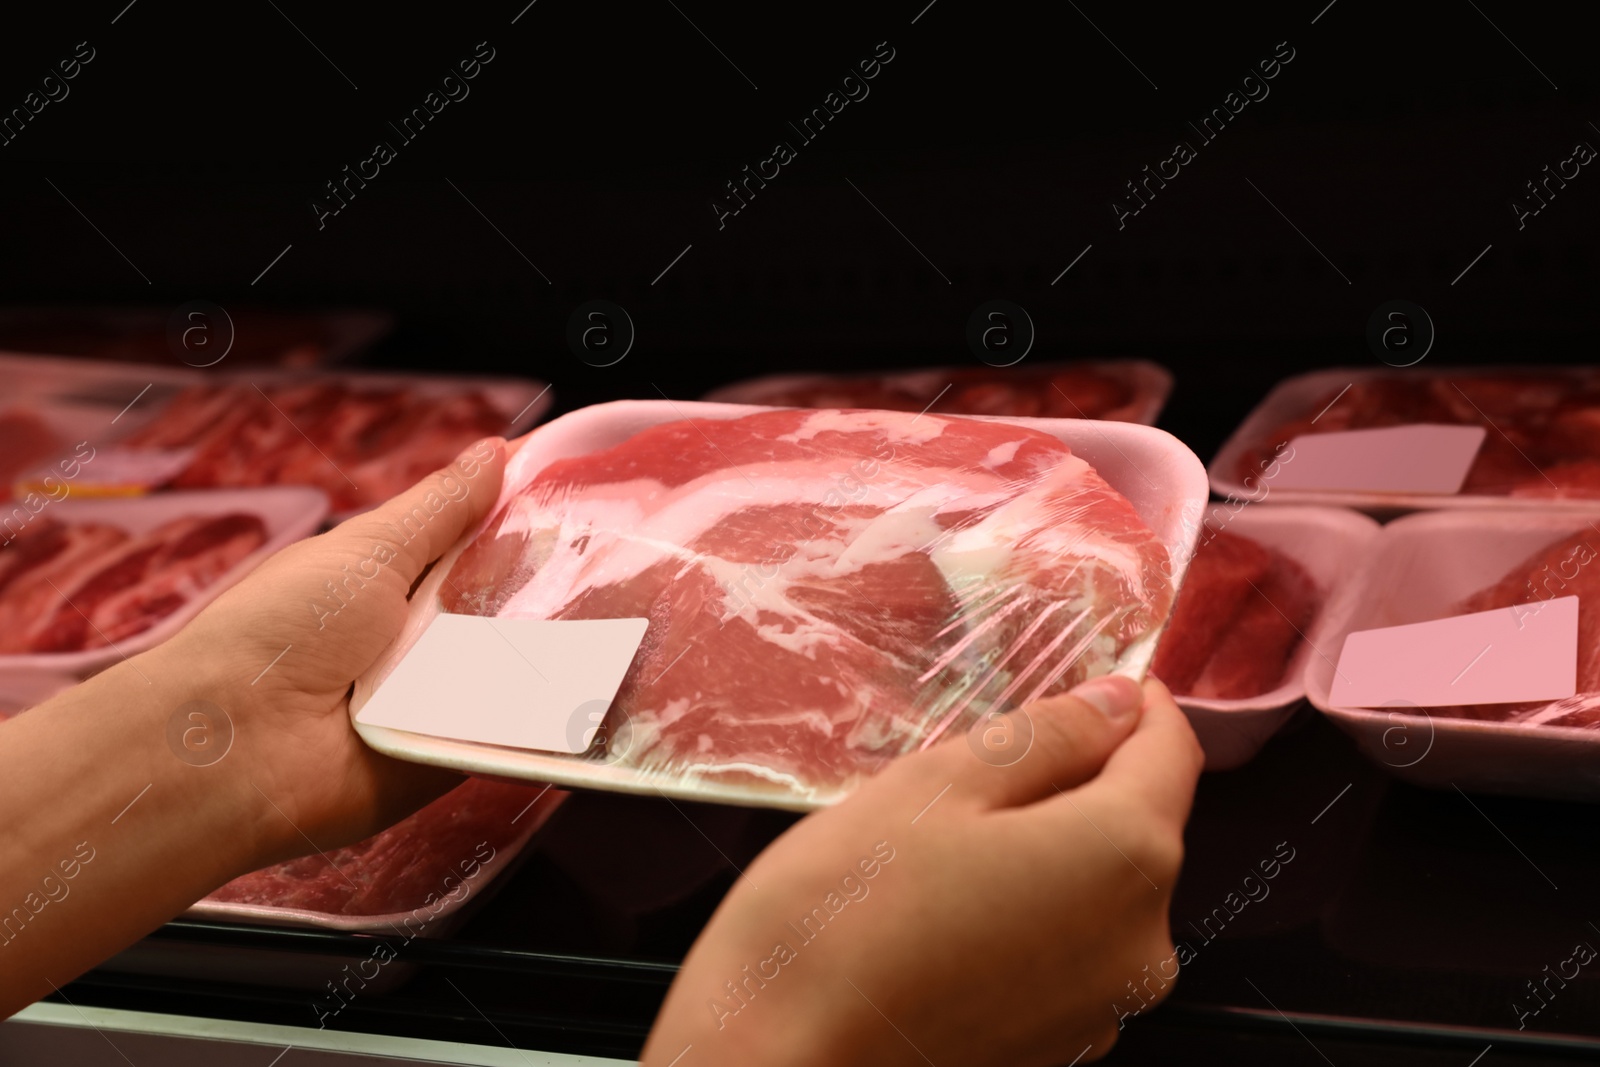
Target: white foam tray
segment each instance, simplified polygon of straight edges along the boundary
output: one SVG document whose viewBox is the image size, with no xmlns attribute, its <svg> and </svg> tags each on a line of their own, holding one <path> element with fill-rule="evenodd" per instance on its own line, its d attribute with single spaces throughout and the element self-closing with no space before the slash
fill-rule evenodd
<svg viewBox="0 0 1600 1067">
<path fill-rule="evenodd" d="M 371 747 L 395 757 L 488 776 L 550 782 L 564 786 L 807 811 L 838 799 L 812 800 L 777 790 L 725 783 L 687 783 L 668 778 L 643 776 L 634 770 L 566 756 L 457 741 L 355 722 L 355 717 L 378 686 L 386 657 L 380 657 L 379 665 L 357 680 L 349 708 L 356 730 Z M 1182 581 L 1207 495 L 1203 467 L 1188 448 L 1166 432 L 1130 423 L 1082 420 L 990 419 L 1027 426 L 1057 436 L 1123 494 L 1162 541 L 1174 560 L 1174 581 Z M 527 437 L 508 465 L 506 486 L 521 485 L 550 462 L 611 447 L 652 426 L 685 418 L 734 418 L 767 409 L 754 406 L 702 402 L 622 401 L 583 408 L 559 418 Z M 457 558 L 482 527 L 481 523 L 438 562 L 414 595 L 412 612 L 393 647 L 410 647 L 437 611 L 437 590 Z M 1141 679 L 1154 651 L 1157 633 L 1128 647 L 1118 671 Z"/>
<path fill-rule="evenodd" d="M 1566 509 L 1427 512 L 1400 518 L 1382 528 L 1362 563 L 1329 606 L 1328 659 L 1312 659 L 1305 674 L 1307 699 L 1355 739 L 1366 755 L 1398 776 L 1421 785 L 1553 799 L 1600 801 L 1600 729 L 1519 724 L 1334 706 L 1329 698 L 1335 669 L 1346 636 L 1355 631 L 1419 622 L 1441 617 L 1462 599 L 1491 584 L 1546 544 L 1584 529 L 1600 527 L 1600 506 L 1591 501 L 1585 514 Z"/>
</svg>

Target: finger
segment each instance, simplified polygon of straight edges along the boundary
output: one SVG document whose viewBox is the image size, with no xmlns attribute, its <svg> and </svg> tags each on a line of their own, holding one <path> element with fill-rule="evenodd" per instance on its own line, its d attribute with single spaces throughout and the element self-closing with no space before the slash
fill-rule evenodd
<svg viewBox="0 0 1600 1067">
<path fill-rule="evenodd" d="M 1130 737 L 1110 755 L 1089 789 L 1115 791 L 1121 803 L 1136 806 L 1144 818 L 1155 821 L 1161 828 L 1179 832 L 1186 823 L 1204 760 L 1203 752 L 1184 713 L 1177 707 L 1165 685 L 1153 677 L 1144 683 L 1145 702 L 1142 718 Z"/>
<path fill-rule="evenodd" d="M 1056 790 L 1077 787 L 1095 776 L 1115 749 L 1132 733 L 1139 719 L 1143 696 L 1137 683 L 1118 674 L 1093 678 L 1067 693 L 1037 701 L 1020 710 L 977 723 L 962 743 L 943 744 L 936 749 L 947 763 L 956 788 L 989 806 L 1004 807 L 1030 803 L 1056 794 Z"/>
<path fill-rule="evenodd" d="M 395 551 L 394 571 L 408 588 L 429 564 L 441 556 L 492 508 L 500 492 L 505 463 L 505 442 L 498 437 L 482 439 L 462 452 L 453 462 L 418 482 L 415 486 L 365 514 L 352 518 L 329 533 L 330 538 L 347 536 L 364 544 L 374 540 L 387 545 Z"/>
</svg>

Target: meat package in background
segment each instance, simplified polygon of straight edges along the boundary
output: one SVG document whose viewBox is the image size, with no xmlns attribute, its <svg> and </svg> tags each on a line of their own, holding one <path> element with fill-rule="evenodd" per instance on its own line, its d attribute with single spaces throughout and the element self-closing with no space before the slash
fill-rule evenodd
<svg viewBox="0 0 1600 1067">
<path fill-rule="evenodd" d="M 1433 715 L 1543 725 L 1600 728 L 1600 535 L 1592 529 L 1557 539 L 1508 571 L 1503 577 L 1460 602 L 1445 617 L 1515 607 L 1520 612 L 1537 611 L 1543 602 L 1559 597 L 1576 596 L 1578 600 L 1576 695 L 1553 702 L 1511 703 L 1426 708 Z"/>
<path fill-rule="evenodd" d="M 19 409 L 0 410 L 0 501 L 9 500 L 16 491 L 18 481 L 67 447 L 67 443 L 43 420 L 33 413 Z"/>
<path fill-rule="evenodd" d="M 492 877 L 485 869 L 498 860 L 497 870 L 565 800 L 567 793 L 552 789 L 471 778 L 402 821 L 359 843 L 277 864 L 234 879 L 205 898 L 196 910 L 201 914 L 229 909 L 207 906 L 248 905 L 325 916 L 393 916 L 416 911 L 425 919 L 482 892 Z"/>
<path fill-rule="evenodd" d="M 609 448 L 551 461 L 521 485 L 509 483 L 503 505 L 443 573 L 437 607 L 451 613 L 545 619 L 647 618 L 650 625 L 610 711 L 612 758 L 646 779 L 732 784 L 805 798 L 832 797 L 898 755 L 964 731 L 985 712 L 1011 709 L 1114 668 L 1129 645 L 1161 628 L 1174 595 L 1168 550 L 1129 503 L 1055 436 L 1015 424 L 886 411 L 745 409 L 740 417 L 683 419 L 649 426 Z"/>
<path fill-rule="evenodd" d="M 179 517 L 136 536 L 108 522 L 60 522 L 43 515 L 0 550 L 0 654 L 71 652 L 104 647 L 143 632 L 184 605 L 262 545 L 267 535 L 264 520 L 253 514 L 233 513 Z"/>
<path fill-rule="evenodd" d="M 447 463 L 478 438 L 508 432 L 508 417 L 479 391 L 465 388 L 445 396 L 416 387 L 353 385 L 334 379 L 299 384 L 259 386 L 247 383 L 195 386 L 180 393 L 161 414 L 119 443 L 135 449 L 196 449 L 192 461 L 170 483 L 174 488 L 310 485 L 327 492 L 336 512 L 364 508 L 386 500 Z"/>
<path fill-rule="evenodd" d="M 1244 536 L 1221 530 L 1201 534 L 1169 625 L 1150 669 L 1177 695 L 1213 699 L 1245 699 L 1265 693 L 1280 686 L 1295 648 L 1316 614 L 1321 595 L 1309 575 L 1293 560 Z"/>
<path fill-rule="evenodd" d="M 756 379 L 715 390 L 707 399 L 810 408 L 861 408 L 957 415 L 1107 419 L 1152 422 L 1170 387 L 1170 376 L 1158 366 L 1140 361 L 938 369 L 873 375 L 810 375 Z"/>
<path fill-rule="evenodd" d="M 1539 371 L 1486 373 L 1482 371 L 1438 372 L 1410 371 L 1358 378 L 1334 385 L 1238 454 L 1232 474 L 1241 481 L 1258 477 L 1285 443 L 1305 434 L 1392 427 L 1422 423 L 1483 426 L 1487 434 L 1462 486 L 1461 494 L 1545 498 L 1600 497 L 1600 370 L 1574 368 Z"/>
</svg>

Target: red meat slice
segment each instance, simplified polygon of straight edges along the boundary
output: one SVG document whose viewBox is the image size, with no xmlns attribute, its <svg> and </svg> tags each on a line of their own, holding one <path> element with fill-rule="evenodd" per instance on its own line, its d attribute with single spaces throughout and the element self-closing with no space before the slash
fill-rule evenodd
<svg viewBox="0 0 1600 1067">
<path fill-rule="evenodd" d="M 931 409 L 941 414 L 1076 418 L 1116 417 L 1134 399 L 1132 390 L 1124 381 L 1090 368 L 1074 368 L 1057 371 L 1013 368 L 959 370 L 924 394 L 902 388 L 881 377 L 841 377 L 816 384 L 800 386 L 764 396 L 762 404 L 816 408 L 863 408 L 915 412 Z"/>
<path fill-rule="evenodd" d="M 340 511 L 382 502 L 445 463 L 478 438 L 505 430 L 504 416 L 477 391 L 435 394 L 412 388 L 359 388 L 336 382 L 320 381 L 307 384 L 195 387 L 182 393 L 152 422 L 123 442 L 135 448 L 196 448 L 195 456 L 171 484 L 178 487 L 244 486 L 278 484 L 311 484 L 326 491 Z"/>
<path fill-rule="evenodd" d="M 63 604 L 63 591 L 75 587 L 87 574 L 98 568 L 109 553 L 115 553 L 129 538 L 127 533 L 112 525 L 78 522 L 67 527 L 64 545 L 44 559 L 36 562 L 10 582 L 0 597 L 0 653 L 19 653 L 28 651 L 39 621 L 53 616 Z"/>
<path fill-rule="evenodd" d="M 103 599 L 90 614 L 94 624 L 83 646 L 89 648 L 117 642 L 147 629 L 197 596 L 264 543 L 268 533 L 262 520 L 253 514 L 233 513 L 213 517 L 184 528 L 177 528 L 166 534 L 164 548 L 155 555 L 141 581 Z"/>
<path fill-rule="evenodd" d="M 45 517 L 27 525 L 12 539 L 0 545 L 0 593 L 31 569 L 56 557 L 68 547 L 68 527 Z"/>
<path fill-rule="evenodd" d="M 552 463 L 502 509 L 452 567 L 440 596 L 444 611 L 544 618 L 646 617 L 651 625 L 614 705 L 613 755 L 636 768 L 806 791 L 838 787 L 992 708 L 1010 708 L 1108 669 L 1130 642 L 1160 624 L 1171 601 L 1164 548 L 1129 505 L 1054 437 L 1012 425 L 891 412 L 782 410 L 730 420 L 693 420 L 657 425 L 608 450 Z"/>
<path fill-rule="evenodd" d="M 1192 692 L 1195 697 L 1219 699 L 1246 699 L 1272 691 L 1280 685 L 1292 655 L 1310 624 L 1318 606 L 1319 594 L 1309 576 L 1296 562 L 1274 551 L 1271 569 L 1257 587 L 1249 589 L 1235 617 L 1226 629 Z"/>
<path fill-rule="evenodd" d="M 192 599 L 265 541 L 266 527 L 258 516 L 238 513 L 215 516 L 182 516 L 133 539 L 116 527 L 93 524 L 51 525 L 0 553 L 0 652 L 67 652 L 99 647 L 142 632 Z"/>
<path fill-rule="evenodd" d="M 1059 371 L 1038 391 L 1043 400 L 1044 414 L 1051 417 L 1086 418 L 1106 418 L 1133 400 L 1132 389 L 1123 382 L 1104 374 L 1084 369 Z"/>
<path fill-rule="evenodd" d="M 479 876 L 481 866 L 513 844 L 522 832 L 543 822 L 563 801 L 567 794 L 541 786 L 514 785 L 482 779 L 471 779 L 396 825 L 354 845 L 278 864 L 233 880 L 204 899 L 212 902 L 250 904 L 352 916 L 389 915 L 420 910 L 435 912 L 484 888 Z"/>
<path fill-rule="evenodd" d="M 1518 611 L 1537 611 L 1544 601 L 1564 596 L 1578 596 L 1578 630 L 1577 695 L 1554 704 L 1526 703 L 1439 707 L 1427 709 L 1432 715 L 1506 721 L 1524 721 L 1551 725 L 1600 726 L 1600 613 L 1600 535 L 1590 528 L 1576 534 L 1558 539 L 1528 557 L 1495 582 L 1455 605 L 1444 617 L 1516 606 Z"/>
<path fill-rule="evenodd" d="M 1219 530 L 1200 543 L 1191 561 L 1169 625 L 1150 669 L 1176 694 L 1192 694 L 1195 685 L 1245 603 L 1254 592 L 1251 585 L 1261 586 L 1274 565 L 1273 553 L 1245 537 Z"/>
</svg>

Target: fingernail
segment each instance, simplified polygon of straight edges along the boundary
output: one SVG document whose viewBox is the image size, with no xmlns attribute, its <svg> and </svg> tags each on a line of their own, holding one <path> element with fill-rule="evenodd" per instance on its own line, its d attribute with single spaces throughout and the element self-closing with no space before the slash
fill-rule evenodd
<svg viewBox="0 0 1600 1067">
<path fill-rule="evenodd" d="M 1088 680 L 1075 688 L 1068 694 L 1087 703 L 1114 722 L 1127 718 L 1140 708 L 1143 696 L 1140 686 L 1131 679 L 1120 675 L 1105 675 Z"/>
</svg>

